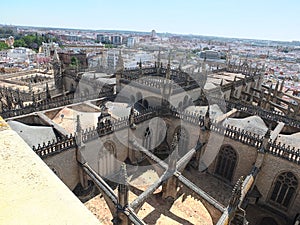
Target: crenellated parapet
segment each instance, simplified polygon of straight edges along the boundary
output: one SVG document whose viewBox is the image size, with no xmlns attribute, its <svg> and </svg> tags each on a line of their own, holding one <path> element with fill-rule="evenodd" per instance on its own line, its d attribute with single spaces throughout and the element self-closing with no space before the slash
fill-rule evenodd
<svg viewBox="0 0 300 225">
<path fill-rule="evenodd" d="M 243 61 L 238 62 L 240 63 L 233 62 L 235 63 L 228 62 L 226 69 L 227 72 L 238 73 L 245 74 L 243 75 L 251 76 L 263 73 L 264 71 L 264 67 L 262 66 L 260 67 L 259 68 L 257 64 L 254 68 L 247 60 Z"/>
<path fill-rule="evenodd" d="M 72 104 L 79 103 L 88 100 L 104 97 L 110 96 L 113 94 L 111 90 L 106 90 L 108 91 L 103 91 L 97 94 L 85 96 L 79 96 L 74 98 L 74 95 L 62 96 L 53 99 L 37 100 L 33 97 L 33 102 L 24 106 L 13 109 L 7 110 L 9 109 L 4 109 L 0 114 L 3 118 L 9 118 L 17 116 L 19 116 L 39 111 L 47 110 Z"/>
<path fill-rule="evenodd" d="M 272 154 L 273 155 L 287 160 L 293 162 L 297 164 L 300 164 L 300 151 L 299 147 L 297 150 L 295 147 L 288 146 L 279 142 L 269 140 L 269 147 L 270 148 L 266 149 L 266 153 Z"/>
<path fill-rule="evenodd" d="M 257 148 L 258 148 L 261 146 L 263 138 L 258 135 L 233 126 L 227 125 L 226 126 L 221 124 L 216 123 L 212 123 L 211 126 L 211 131 L 212 131 L 219 134 L 234 140 L 241 143 Z"/>
<path fill-rule="evenodd" d="M 143 122 L 159 116 L 159 117 L 170 116 L 191 124 L 203 127 L 205 123 L 205 117 L 196 113 L 193 113 L 185 111 L 180 111 L 173 107 L 169 107 L 167 111 L 161 107 L 150 108 L 138 114 L 134 112 L 133 118 L 133 122 L 137 125 Z M 263 143 L 264 137 L 236 127 L 228 125 L 224 125 L 215 121 L 210 121 L 210 131 L 244 144 L 255 148 L 259 151 Z M 96 127 L 92 127 L 82 131 L 81 134 L 83 144 L 101 137 L 108 135 L 123 129 L 128 129 L 130 125 L 128 116 L 118 120 L 112 121 L 111 119 L 107 119 L 98 123 Z M 44 143 L 32 148 L 39 156 L 44 157 L 69 149 L 72 147 L 76 147 L 76 134 L 53 142 Z M 300 149 L 282 144 L 280 142 L 274 141 L 269 138 L 268 143 L 265 148 L 264 152 L 285 159 L 294 163 L 300 164 Z"/>
<path fill-rule="evenodd" d="M 294 118 L 287 116 L 283 113 L 279 111 L 271 111 L 263 109 L 261 107 L 249 104 L 241 101 L 227 100 L 214 97 L 210 97 L 209 100 L 210 100 L 210 104 L 218 104 L 219 107 L 226 108 L 230 110 L 232 109 L 236 109 L 242 112 L 244 112 L 251 115 L 256 115 L 264 119 L 265 119 L 273 121 L 282 122 L 292 127 L 299 128 L 300 128 L 300 121 Z"/>
<path fill-rule="evenodd" d="M 44 158 L 70 149 L 76 147 L 75 135 L 71 134 L 69 135 L 68 135 L 63 138 L 59 138 L 55 141 L 54 139 L 51 143 L 51 141 L 48 141 L 48 143 L 43 143 L 42 145 L 34 146 L 32 148 L 35 153 L 42 158 Z"/>
</svg>

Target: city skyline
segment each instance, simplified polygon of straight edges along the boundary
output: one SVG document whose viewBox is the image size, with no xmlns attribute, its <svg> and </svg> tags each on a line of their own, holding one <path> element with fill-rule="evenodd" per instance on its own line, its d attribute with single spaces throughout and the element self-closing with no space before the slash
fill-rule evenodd
<svg viewBox="0 0 300 225">
<path fill-rule="evenodd" d="M 150 32 L 153 28 L 159 33 L 191 34 L 198 35 L 254 39 L 288 41 L 300 40 L 300 32 L 297 28 L 300 24 L 300 19 L 297 13 L 300 3 L 295 0 L 290 0 L 283 4 L 281 1 L 260 1 L 256 0 L 248 2 L 234 0 L 224 1 L 200 1 L 192 0 L 183 2 L 179 0 L 169 1 L 138 1 L 134 0 L 124 1 L 102 1 L 88 0 L 83 3 L 73 3 L 54 0 L 50 3 L 46 3 L 31 0 L 27 1 L 6 1 L 1 4 L 3 9 L 0 16 L 0 24 L 11 25 L 65 28 L 103 30 L 120 30 L 143 31 Z"/>
</svg>

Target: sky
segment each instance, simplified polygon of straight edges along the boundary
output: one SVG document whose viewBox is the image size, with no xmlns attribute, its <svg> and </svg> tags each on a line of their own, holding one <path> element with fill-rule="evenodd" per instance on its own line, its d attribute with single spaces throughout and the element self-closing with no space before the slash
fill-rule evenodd
<svg viewBox="0 0 300 225">
<path fill-rule="evenodd" d="M 142 0 L 73 0 L 59 0 L 43 1 L 39 0 L 35 1 L 31 0 L 10 0 L 8 1 L 2 1 L 0 5 L 0 24 L 11 25 L 18 25 L 67 28 L 89 29 L 102 30 L 100 29 L 115 30 L 148 31 L 155 30 L 159 33 L 191 34 L 200 35 L 243 38 L 271 40 L 290 41 L 295 40 L 300 41 L 300 0 L 247 0 Z"/>
</svg>

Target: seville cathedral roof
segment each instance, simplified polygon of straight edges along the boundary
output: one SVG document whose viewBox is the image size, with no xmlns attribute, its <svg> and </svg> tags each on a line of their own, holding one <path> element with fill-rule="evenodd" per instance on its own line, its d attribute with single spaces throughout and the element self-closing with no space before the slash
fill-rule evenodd
<svg viewBox="0 0 300 225">
<path fill-rule="evenodd" d="M 74 109 L 66 107 L 63 108 L 63 109 L 59 111 L 53 119 L 53 123 L 54 122 L 62 127 L 69 133 L 74 133 L 76 129 L 76 120 L 78 114 L 80 117 L 81 126 L 83 130 L 90 128 L 96 125 L 99 117 L 101 113 L 99 112 L 86 112 L 78 111 Z"/>
<path fill-rule="evenodd" d="M 281 142 L 281 143 L 286 145 L 286 146 L 290 145 L 292 147 L 299 148 L 300 144 L 300 132 L 292 134 L 289 135 L 279 134 L 277 138 L 277 142 Z"/>
<path fill-rule="evenodd" d="M 120 118 L 128 116 L 130 113 L 131 107 L 126 103 L 110 102 L 110 101 L 105 104 L 105 105 L 108 109 L 108 111 L 112 118 L 116 119 L 120 119 Z"/>
<path fill-rule="evenodd" d="M 268 129 L 268 128 L 262 119 L 258 116 L 248 116 L 250 117 L 242 118 L 229 118 L 225 120 L 223 124 L 226 125 L 233 126 L 255 134 L 262 136 L 264 136 Z"/>
<path fill-rule="evenodd" d="M 212 225 L 213 223 L 211 216 L 201 201 L 194 197 L 189 189 L 185 189 L 179 194 L 173 202 L 160 199 L 161 186 L 149 197 L 148 201 L 143 204 L 137 215 L 147 224 L 170 224 L 174 225 L 185 224 Z M 159 175 L 155 171 L 153 167 L 147 168 L 146 168 L 130 172 L 130 168 L 128 171 L 128 179 L 131 187 L 129 193 L 129 202 L 133 202 L 138 196 L 139 192 L 144 191 L 155 182 L 159 179 Z M 112 216 L 108 208 L 104 199 L 98 196 L 96 196 L 85 203 L 84 203 L 87 208 L 105 225 L 111 224 Z M 193 178 L 197 180 L 197 177 Z"/>
<path fill-rule="evenodd" d="M 110 78 L 111 75 L 107 75 L 106 73 L 97 73 L 87 72 L 82 75 L 83 80 L 84 79 L 90 80 L 92 79 L 94 83 L 94 78 L 96 78 L 96 82 L 98 82 L 104 84 L 115 84 L 116 82 L 116 78 Z"/>
<path fill-rule="evenodd" d="M 216 88 L 217 86 L 211 83 L 206 83 L 204 87 L 205 90 L 208 90 Z"/>
<path fill-rule="evenodd" d="M 56 140 L 56 136 L 54 132 L 52 127 L 38 126 L 32 126 L 21 123 L 17 121 L 8 121 L 9 126 L 21 136 L 26 143 L 30 146 L 36 146 L 44 142 L 46 143 L 50 140 Z"/>
<path fill-rule="evenodd" d="M 208 106 L 190 106 L 185 110 L 187 111 L 199 114 L 203 116 L 206 114 Z M 220 108 L 217 104 L 214 104 L 210 106 L 210 116 L 213 120 L 214 119 L 219 116 L 224 114 Z"/>
</svg>

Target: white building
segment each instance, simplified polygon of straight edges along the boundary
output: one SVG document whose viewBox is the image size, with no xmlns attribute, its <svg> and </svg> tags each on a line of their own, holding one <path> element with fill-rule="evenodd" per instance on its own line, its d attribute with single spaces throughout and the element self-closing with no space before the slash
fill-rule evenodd
<svg viewBox="0 0 300 225">
<path fill-rule="evenodd" d="M 135 45 L 138 41 L 136 37 L 128 37 L 127 42 L 127 47 L 131 47 L 130 48 L 135 46 Z"/>
<path fill-rule="evenodd" d="M 9 49 L 7 53 L 7 57 L 16 60 L 23 61 L 30 60 L 34 60 L 36 56 L 36 52 L 30 49 L 22 47 L 17 47 L 19 48 Z"/>
<path fill-rule="evenodd" d="M 60 46 L 56 43 L 55 42 L 47 43 L 42 42 L 42 44 L 39 49 L 39 53 L 44 53 L 44 56 L 49 57 L 53 54 L 55 50 L 57 50 L 59 47 Z M 51 53 L 52 51 L 52 54 Z"/>
</svg>

